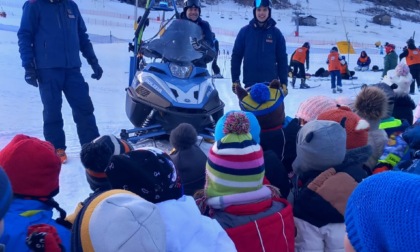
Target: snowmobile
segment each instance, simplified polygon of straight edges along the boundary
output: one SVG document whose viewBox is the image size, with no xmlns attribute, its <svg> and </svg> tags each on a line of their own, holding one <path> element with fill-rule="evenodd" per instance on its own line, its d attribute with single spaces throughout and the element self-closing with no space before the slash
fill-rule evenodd
<svg viewBox="0 0 420 252">
<path fill-rule="evenodd" d="M 202 57 L 202 53 L 193 49 L 192 42 L 201 39 L 201 28 L 195 23 L 182 19 L 172 19 L 161 36 L 141 44 L 139 50 L 143 56 L 153 61 L 147 63 L 141 62 L 129 86 L 126 90 L 126 113 L 130 121 L 136 127 L 132 129 L 123 129 L 120 135 L 122 139 L 128 140 L 134 143 L 140 140 L 170 134 L 171 130 L 181 123 L 188 123 L 194 126 L 198 134 L 207 139 L 213 139 L 214 126 L 218 119 L 224 115 L 224 104 L 219 98 L 218 92 L 215 87 L 214 81 L 206 68 L 194 66 L 193 61 Z M 147 19 L 147 14 L 142 17 Z"/>
</svg>

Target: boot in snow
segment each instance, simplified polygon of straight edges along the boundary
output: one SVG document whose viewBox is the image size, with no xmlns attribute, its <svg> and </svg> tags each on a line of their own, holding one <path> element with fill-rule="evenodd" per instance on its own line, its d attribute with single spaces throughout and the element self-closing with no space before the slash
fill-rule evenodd
<svg viewBox="0 0 420 252">
<path fill-rule="evenodd" d="M 292 78 L 292 82 L 291 83 L 293 88 L 295 88 L 296 77 L 294 75 Z"/>
<path fill-rule="evenodd" d="M 301 78 L 300 90 L 301 89 L 306 89 L 311 87 L 305 83 L 306 78 L 305 80 L 305 78 Z"/>
</svg>

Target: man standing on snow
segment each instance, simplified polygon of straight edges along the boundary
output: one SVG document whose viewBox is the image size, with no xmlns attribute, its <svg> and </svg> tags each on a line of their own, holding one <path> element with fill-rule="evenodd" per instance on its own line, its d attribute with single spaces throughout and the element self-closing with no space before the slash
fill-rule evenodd
<svg viewBox="0 0 420 252">
<path fill-rule="evenodd" d="M 62 163 L 66 162 L 67 158 L 65 151 L 66 147 L 65 141 L 64 124 L 61 112 L 63 92 L 72 110 L 73 119 L 77 126 L 77 131 L 81 145 L 88 143 L 99 136 L 94 113 L 94 107 L 89 94 L 89 88 L 80 71 L 81 63 L 79 52 L 84 56 L 94 72 L 91 77 L 98 80 L 101 78 L 103 71 L 99 64 L 88 36 L 86 27 L 77 5 L 73 0 L 28 0 L 24 5 L 18 36 L 18 42 L 22 65 L 25 69 L 25 80 L 28 84 L 38 87 L 43 105 L 43 130 L 45 139 L 53 144 Z"/>
<path fill-rule="evenodd" d="M 309 52 L 310 46 L 309 42 L 305 42 L 302 46 L 302 47 L 296 49 L 292 55 L 290 65 L 293 66 L 293 69 L 292 86 L 294 89 L 296 80 L 297 77 L 301 78 L 301 82 L 300 87 L 302 90 L 310 87 L 305 83 L 306 79 L 305 66 L 305 61 L 306 63 L 306 68 L 308 71 L 309 67 Z"/>
<path fill-rule="evenodd" d="M 415 46 L 415 42 L 413 38 L 410 38 L 407 42 L 407 46 L 404 50 L 399 56 L 400 60 L 401 60 L 406 57 L 406 62 L 409 67 L 410 71 L 411 74 L 413 78 L 413 82 L 411 83 L 410 90 L 410 94 L 414 95 L 415 93 L 415 82 L 417 82 L 417 86 L 420 92 L 420 49 Z"/>
<path fill-rule="evenodd" d="M 203 57 L 193 62 L 195 66 L 202 67 L 206 68 L 206 64 L 212 61 L 216 55 L 216 53 L 213 48 L 214 48 L 212 32 L 209 23 L 201 19 L 200 14 L 201 16 L 201 7 L 200 0 L 184 0 L 184 8 L 180 18 L 188 20 L 195 23 L 200 26 L 203 35 L 201 39 L 192 41 L 192 45 L 196 51 L 202 52 Z"/>
<path fill-rule="evenodd" d="M 232 90 L 236 93 L 236 85 L 240 85 L 241 65 L 243 60 L 243 82 L 247 88 L 256 83 L 270 82 L 274 79 L 279 79 L 284 93 L 287 94 L 288 61 L 286 51 L 286 45 L 284 37 L 279 29 L 275 27 L 276 23 L 271 17 L 271 0 L 254 0 L 254 6 L 253 13 L 254 17 L 249 23 L 241 29 L 236 37 L 232 53 L 231 64 L 231 75 L 233 83 Z"/>
</svg>

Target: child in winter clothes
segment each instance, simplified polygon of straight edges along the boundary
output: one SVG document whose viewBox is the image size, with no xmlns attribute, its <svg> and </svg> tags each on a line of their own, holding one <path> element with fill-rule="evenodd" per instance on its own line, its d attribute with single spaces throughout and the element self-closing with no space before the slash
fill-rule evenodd
<svg viewBox="0 0 420 252">
<path fill-rule="evenodd" d="M 28 227 L 35 224 L 47 224 L 55 227 L 66 251 L 70 251 L 70 232 L 68 223 L 65 221 L 66 213 L 53 198 L 59 191 L 59 175 L 61 168 L 61 163 L 60 159 L 56 154 L 55 149 L 51 143 L 32 137 L 24 135 L 16 135 L 0 152 L 0 164 L 4 169 L 10 180 L 13 190 L 14 198 L 4 218 L 5 223 L 3 235 L 0 238 L 0 243 L 15 251 L 24 252 L 29 250 L 25 243 Z M 52 219 L 54 208 L 59 211 L 59 217 L 56 221 Z"/>
<path fill-rule="evenodd" d="M 130 191 L 138 195 L 146 200 L 156 204 L 165 225 L 166 235 L 166 250 L 169 251 L 236 251 L 235 247 L 233 243 L 226 233 L 217 222 L 201 214 L 193 198 L 190 196 L 183 195 L 182 185 L 173 163 L 169 155 L 158 149 L 149 147 L 140 149 L 119 155 L 114 155 L 111 159 L 109 165 L 106 169 L 107 176 L 113 189 L 122 189 Z"/>
<path fill-rule="evenodd" d="M 91 142 L 83 145 L 80 154 L 81 161 L 85 169 L 86 177 L 90 187 L 93 192 L 85 201 L 89 200 L 92 195 L 111 189 L 111 185 L 109 183 L 105 173 L 106 168 L 112 155 L 122 154 L 133 150 L 133 148 L 127 141 L 117 138 L 113 135 L 104 135 L 95 139 Z M 73 222 L 84 203 L 80 202 L 76 207 L 75 211 L 67 216 L 66 220 L 73 224 Z"/>
<path fill-rule="evenodd" d="M 297 157 L 293 165 L 296 176 L 295 185 L 294 214 L 297 229 L 296 246 L 297 251 L 344 251 L 342 239 L 345 233 L 344 218 L 344 211 L 347 200 L 351 193 L 358 183 L 368 175 L 362 167 L 371 154 L 371 148 L 368 144 L 368 134 L 369 124 L 354 113 L 347 107 L 343 106 L 321 113 L 315 123 L 307 124 L 299 131 L 297 146 Z M 331 121 L 342 125 L 331 124 Z"/>
<path fill-rule="evenodd" d="M 362 51 L 359 58 L 358 58 L 357 62 L 357 66 L 355 68 L 356 71 L 368 71 L 371 61 L 370 57 L 367 55 L 366 51 Z"/>
<path fill-rule="evenodd" d="M 202 212 L 217 220 L 225 229 L 239 251 L 257 252 L 262 251 L 294 251 L 294 226 L 291 205 L 285 200 L 280 198 L 277 190 L 270 186 L 263 185 L 264 173 L 264 165 L 263 152 L 260 145 L 255 142 L 249 132 L 249 121 L 243 112 L 234 112 L 227 115 L 224 127 L 225 136 L 214 144 L 210 150 L 208 157 L 206 183 L 205 188 L 200 194 L 196 194 L 196 200 Z"/>
<path fill-rule="evenodd" d="M 419 120 L 409 128 L 405 130 L 405 131 L 402 135 L 402 137 L 407 144 L 409 148 L 410 155 L 410 159 L 399 162 L 394 169 L 395 170 L 400 170 L 418 174 L 420 174 L 420 120 Z"/>
<path fill-rule="evenodd" d="M 371 176 L 359 184 L 349 198 L 345 213 L 345 221 L 347 233 L 345 240 L 346 248 L 345 252 L 372 252 L 395 251 L 418 251 L 420 247 L 420 240 L 418 236 L 420 232 L 420 220 L 419 216 L 420 206 L 420 197 L 419 176 L 402 172 L 386 172 L 377 175 Z"/>
<path fill-rule="evenodd" d="M 173 251 L 166 248 L 165 224 L 162 219 L 161 215 L 157 206 L 133 193 L 125 190 L 110 190 L 97 194 L 88 200 L 80 213 L 77 217 L 73 228 L 72 237 L 72 252 L 79 252 L 101 251 L 106 252 L 134 252 L 138 251 L 157 252 Z"/>
<path fill-rule="evenodd" d="M 390 70 L 395 69 L 398 63 L 398 56 L 395 51 L 395 45 L 393 44 L 387 44 L 385 47 L 386 55 L 384 58 L 384 67 L 382 75 L 382 77 L 386 76 L 387 72 Z"/>
<path fill-rule="evenodd" d="M 170 132 L 170 142 L 174 149 L 170 154 L 170 156 L 181 179 L 184 190 L 184 194 L 187 195 L 193 196 L 196 191 L 204 188 L 205 178 L 205 165 L 208 158 L 197 144 L 197 133 L 194 127 L 187 123 L 182 123 Z"/>
<path fill-rule="evenodd" d="M 413 80 L 408 67 L 405 63 L 401 63 L 393 70 L 389 70 L 386 76 L 384 77 L 383 82 L 391 86 L 395 94 L 394 101 L 394 105 L 393 116 L 398 119 L 405 120 L 411 125 L 413 121 L 413 111 L 416 106 L 409 94 L 410 86 Z"/>
<path fill-rule="evenodd" d="M 294 145 L 293 137 L 287 136 L 283 128 L 283 124 L 285 119 L 285 113 L 284 100 L 285 96 L 278 80 L 273 80 L 268 86 L 264 83 L 257 83 L 252 86 L 248 92 L 239 86 L 238 85 L 236 93 L 240 102 L 241 110 L 253 113 L 256 117 L 261 128 L 260 139 L 260 144 L 264 151 L 271 150 L 275 152 L 286 168 L 286 169 L 291 170 L 291 164 L 293 161 L 295 156 L 295 152 L 291 150 Z"/>
<path fill-rule="evenodd" d="M 377 87 L 373 86 L 366 86 L 361 89 L 355 100 L 354 109 L 357 114 L 368 122 L 370 126 L 368 136 L 368 143 L 372 148 L 372 154 L 366 162 L 365 161 L 366 170 L 372 172 L 373 168 L 374 168 L 383 152 L 384 147 L 387 141 L 388 141 L 388 137 L 384 129 L 379 129 L 380 123 L 382 119 L 387 117 L 388 105 L 388 99 L 384 91 Z"/>
<path fill-rule="evenodd" d="M 337 91 L 341 93 L 343 91 L 342 88 L 342 80 L 340 71 L 341 67 L 340 58 L 338 51 L 338 48 L 334 46 L 330 51 L 326 62 L 328 65 L 328 71 L 330 72 L 331 80 L 331 88 L 333 93 L 336 93 Z"/>
</svg>

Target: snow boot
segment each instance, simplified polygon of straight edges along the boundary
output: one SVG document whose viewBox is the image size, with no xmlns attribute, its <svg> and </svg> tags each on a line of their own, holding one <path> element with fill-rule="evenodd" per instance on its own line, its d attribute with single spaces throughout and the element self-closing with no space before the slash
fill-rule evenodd
<svg viewBox="0 0 420 252">
<path fill-rule="evenodd" d="M 311 87 L 305 83 L 306 79 L 305 78 L 301 78 L 300 90 L 301 89 L 307 89 Z"/>
<path fill-rule="evenodd" d="M 339 86 L 338 85 L 337 90 L 340 94 L 341 93 L 343 92 L 342 88 L 343 87 Z"/>
<path fill-rule="evenodd" d="M 332 93 L 335 93 L 333 94 L 337 93 L 337 92 L 336 88 L 332 88 Z"/>
</svg>

